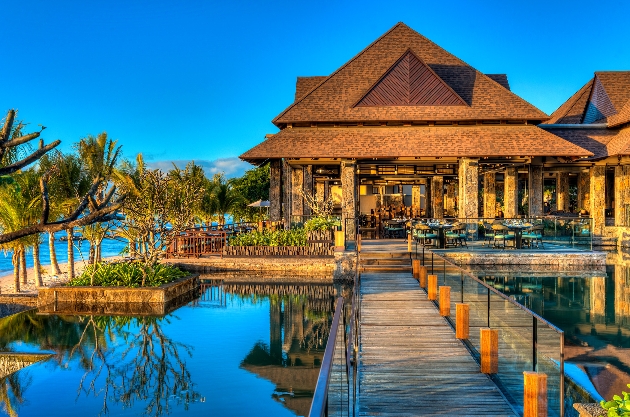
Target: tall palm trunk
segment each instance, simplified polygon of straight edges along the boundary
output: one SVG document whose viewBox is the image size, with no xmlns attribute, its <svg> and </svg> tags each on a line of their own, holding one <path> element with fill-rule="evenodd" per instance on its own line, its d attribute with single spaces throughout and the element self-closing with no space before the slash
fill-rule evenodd
<svg viewBox="0 0 630 417">
<path fill-rule="evenodd" d="M 33 250 L 33 258 L 35 278 L 36 285 L 39 287 L 43 287 L 43 283 L 40 268 L 41 267 L 40 262 L 40 254 L 39 243 L 38 243 L 34 245 Z"/>
<path fill-rule="evenodd" d="M 95 259 L 96 263 L 101 263 L 102 261 L 102 240 L 100 241 L 98 241 L 95 248 Z"/>
<path fill-rule="evenodd" d="M 57 275 L 61 274 L 61 271 L 58 262 L 56 254 L 55 243 L 55 237 L 53 232 L 49 232 L 49 244 L 50 260 L 51 264 L 50 273 L 52 275 Z"/>
<path fill-rule="evenodd" d="M 67 274 L 68 280 L 74 279 L 75 275 L 74 259 L 73 244 L 73 228 L 71 228 L 66 230 L 67 236 L 67 255 L 68 259 L 67 270 Z"/>
<path fill-rule="evenodd" d="M 96 250 L 95 245 L 91 240 L 89 243 L 88 265 L 94 265 L 96 261 Z"/>
<path fill-rule="evenodd" d="M 20 291 L 20 274 L 19 249 L 15 249 L 13 252 L 12 257 L 13 270 L 14 280 L 14 291 L 17 293 L 21 292 Z"/>
<path fill-rule="evenodd" d="M 22 284 L 27 284 L 28 277 L 27 273 L 26 262 L 26 249 L 23 245 L 20 251 L 20 272 L 22 279 Z"/>
</svg>

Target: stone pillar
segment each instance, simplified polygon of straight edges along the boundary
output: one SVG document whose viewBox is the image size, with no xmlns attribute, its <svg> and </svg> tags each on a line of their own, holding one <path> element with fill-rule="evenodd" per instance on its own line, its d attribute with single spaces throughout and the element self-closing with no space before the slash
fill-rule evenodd
<svg viewBox="0 0 630 417">
<path fill-rule="evenodd" d="M 280 221 L 282 216 L 282 195 L 281 191 L 282 187 L 282 179 L 281 160 L 272 160 L 270 164 L 270 184 L 269 199 L 270 203 L 269 210 L 269 219 L 275 222 Z"/>
<path fill-rule="evenodd" d="M 346 240 L 350 239 L 353 240 L 355 235 L 355 227 L 353 222 L 346 219 L 352 219 L 356 218 L 356 177 L 355 173 L 356 169 L 356 163 L 352 161 L 342 161 L 341 166 L 342 203 L 342 222 L 345 232 Z"/>
<path fill-rule="evenodd" d="M 303 176 L 304 174 L 303 184 L 303 188 L 304 192 L 310 194 L 308 195 L 313 195 L 313 165 L 308 165 L 304 167 Z M 311 215 L 312 213 L 311 209 L 305 201 L 303 203 L 303 215 Z"/>
<path fill-rule="evenodd" d="M 557 210 L 565 212 L 565 213 L 569 211 L 569 176 L 567 172 L 559 172 L 557 175 Z"/>
<path fill-rule="evenodd" d="M 529 176 L 529 199 L 528 203 L 529 207 L 529 216 L 534 217 L 543 216 L 543 195 L 544 191 L 543 186 L 543 165 L 530 165 Z"/>
<path fill-rule="evenodd" d="M 505 218 L 515 218 L 518 213 L 518 174 L 516 168 L 510 167 L 506 169 L 504 176 L 504 205 L 505 209 L 504 214 Z"/>
<path fill-rule="evenodd" d="M 496 217 L 496 174 L 493 172 L 489 173 L 484 173 L 483 179 L 484 183 L 484 192 L 483 199 L 484 197 L 483 217 L 492 219 Z"/>
<path fill-rule="evenodd" d="M 452 181 L 446 184 L 446 192 L 444 201 L 445 211 L 445 215 L 452 216 L 456 215 L 456 185 L 454 181 Z"/>
<path fill-rule="evenodd" d="M 588 170 L 580 172 L 578 176 L 578 210 L 586 210 L 590 212 L 590 174 Z"/>
<path fill-rule="evenodd" d="M 431 201 L 432 213 L 430 217 L 440 219 L 444 217 L 444 199 L 443 180 L 443 176 L 434 176 L 431 180 Z"/>
<path fill-rule="evenodd" d="M 325 183 L 321 181 L 315 183 L 315 195 L 318 200 L 325 200 Z"/>
<path fill-rule="evenodd" d="M 606 166 L 592 166 L 590 169 L 590 215 L 593 220 L 593 234 L 602 237 L 605 225 L 605 217 L 606 197 L 605 192 L 606 182 L 605 180 Z"/>
<path fill-rule="evenodd" d="M 304 178 L 304 174 L 303 167 L 299 166 L 291 169 L 291 179 L 292 183 L 291 188 L 292 193 L 291 198 L 291 221 L 293 222 L 302 223 L 302 218 L 298 216 L 303 216 L 303 197 L 301 193 L 303 189 Z"/>
<path fill-rule="evenodd" d="M 282 171 L 282 219 L 283 219 L 285 228 L 289 228 L 291 224 L 291 212 L 292 204 L 291 206 L 292 196 L 292 169 L 286 160 L 283 160 L 281 165 Z"/>
<path fill-rule="evenodd" d="M 479 170 L 478 159 L 462 158 L 459 161 L 458 177 L 459 181 L 459 193 L 458 198 L 459 218 L 477 218 L 479 215 L 479 203 L 478 192 L 479 186 L 478 182 Z"/>
<path fill-rule="evenodd" d="M 414 217 L 419 216 L 420 211 L 421 207 L 421 200 L 420 185 L 416 185 L 412 186 L 412 208 L 413 206 Z"/>
<path fill-rule="evenodd" d="M 629 226 L 628 222 L 626 221 L 627 217 L 626 208 L 630 203 L 630 166 L 624 165 L 626 166 L 615 166 L 615 175 L 614 194 L 615 226 Z"/>
</svg>

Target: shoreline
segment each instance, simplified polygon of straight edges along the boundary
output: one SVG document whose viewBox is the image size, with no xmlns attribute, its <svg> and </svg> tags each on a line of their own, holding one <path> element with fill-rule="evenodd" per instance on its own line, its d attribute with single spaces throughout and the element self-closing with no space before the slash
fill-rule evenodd
<svg viewBox="0 0 630 417">
<path fill-rule="evenodd" d="M 12 272 L 0 276 L 0 294 L 6 295 L 7 294 L 18 294 L 22 295 L 27 294 L 38 294 L 38 289 L 35 280 L 34 268 L 30 266 L 27 270 L 28 281 L 27 284 L 20 283 L 21 292 L 17 293 L 14 290 L 14 277 Z M 43 269 L 42 275 L 43 287 L 49 287 L 53 285 L 62 284 L 68 282 L 67 271 L 68 262 L 64 263 L 58 263 L 62 274 L 54 275 L 49 273 L 52 265 L 42 265 L 40 269 Z M 80 261 L 75 261 L 75 276 L 78 276 L 83 270 L 87 261 L 82 260 Z M 118 256 L 113 256 L 104 258 L 102 260 L 113 260 L 122 257 Z"/>
</svg>

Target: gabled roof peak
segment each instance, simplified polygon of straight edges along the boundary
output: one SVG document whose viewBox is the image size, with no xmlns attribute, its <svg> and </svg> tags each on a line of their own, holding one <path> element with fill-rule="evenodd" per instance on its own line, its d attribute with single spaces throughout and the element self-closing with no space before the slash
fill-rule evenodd
<svg viewBox="0 0 630 417">
<path fill-rule="evenodd" d="M 358 102 L 355 106 L 438 106 L 467 105 L 467 103 L 409 48 L 405 52 L 368 91 Z"/>
</svg>

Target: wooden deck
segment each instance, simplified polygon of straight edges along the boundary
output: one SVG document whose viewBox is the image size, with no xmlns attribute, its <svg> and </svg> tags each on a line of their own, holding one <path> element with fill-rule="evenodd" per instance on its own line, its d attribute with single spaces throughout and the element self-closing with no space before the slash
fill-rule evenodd
<svg viewBox="0 0 630 417">
<path fill-rule="evenodd" d="M 361 277 L 361 342 L 360 346 L 358 416 L 420 416 L 443 415 L 472 416 L 517 416 L 491 379 L 479 372 L 479 367 L 463 344 L 455 338 L 454 332 L 413 278 L 410 273 L 364 273 Z"/>
</svg>

